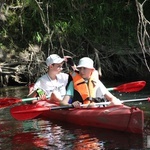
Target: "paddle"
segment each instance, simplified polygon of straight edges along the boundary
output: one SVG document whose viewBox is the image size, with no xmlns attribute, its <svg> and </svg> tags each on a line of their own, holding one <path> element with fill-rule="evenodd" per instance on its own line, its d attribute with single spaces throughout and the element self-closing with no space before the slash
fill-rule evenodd
<svg viewBox="0 0 150 150">
<path fill-rule="evenodd" d="M 73 106 L 72 105 L 68 106 L 61 106 L 49 107 L 41 106 L 33 104 L 29 105 L 31 104 L 27 104 L 27 105 L 16 106 L 10 109 L 10 114 L 11 112 L 12 117 L 18 120 L 23 120 L 21 121 L 26 120 L 33 119 L 37 117 L 45 111 L 49 110 L 53 110 L 73 108 Z M 145 100 L 150 101 L 150 97 L 146 98 L 136 99 L 126 100 L 122 100 L 122 103 L 130 102 L 145 101 Z M 99 106 L 99 105 L 103 105 L 110 104 L 110 102 L 103 102 L 99 103 L 94 103 Z M 84 106 L 86 106 L 86 104 L 81 105 Z"/>
<path fill-rule="evenodd" d="M 139 91 L 144 88 L 144 87 L 146 84 L 146 82 L 144 81 L 136 81 L 134 82 L 126 83 L 116 87 L 108 88 L 109 91 L 113 91 L 124 92 L 135 92 Z"/>
<path fill-rule="evenodd" d="M 12 116 L 13 117 L 18 120 L 28 120 L 33 119 L 40 115 L 43 111 L 50 110 L 69 108 L 71 108 L 74 106 L 58 106 L 50 108 L 50 107 L 41 106 L 33 104 L 28 104 L 26 105 L 16 106 L 10 109 L 10 112 Z"/>
<path fill-rule="evenodd" d="M 0 98 L 0 108 L 4 108 L 12 105 L 18 103 L 22 102 L 26 102 L 35 100 L 39 100 L 39 97 L 27 98 L 23 99 L 10 97 L 5 97 L 7 98 Z M 49 98 L 49 96 L 45 97 L 48 98 Z"/>
<path fill-rule="evenodd" d="M 144 81 L 136 81 L 134 82 L 126 83 L 116 87 L 108 88 L 109 91 L 116 90 L 114 91 L 123 92 L 136 92 L 141 90 L 146 84 L 146 82 Z M 18 98 L 7 97 L 5 98 L 0 98 L 0 108 L 4 108 L 12 105 L 18 103 L 22 102 L 26 102 L 30 101 L 37 100 L 40 98 L 38 97 L 30 98 L 26 98 L 22 99 Z M 49 98 L 48 96 L 47 98 Z"/>
</svg>

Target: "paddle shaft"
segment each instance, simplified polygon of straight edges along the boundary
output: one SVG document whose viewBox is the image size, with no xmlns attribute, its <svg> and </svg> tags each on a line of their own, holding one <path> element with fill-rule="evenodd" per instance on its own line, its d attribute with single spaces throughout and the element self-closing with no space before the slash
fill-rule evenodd
<svg viewBox="0 0 150 150">
<path fill-rule="evenodd" d="M 133 102 L 144 101 L 148 100 L 146 101 L 150 101 L 150 100 L 149 96 L 148 98 L 134 99 L 125 100 L 121 100 L 122 103 Z M 50 108 L 50 110 L 54 110 L 61 109 L 73 108 L 73 106 L 71 105 L 67 105 L 65 106 L 58 106 Z M 93 103 L 96 105 L 100 105 L 98 106 L 103 105 L 107 105 L 111 103 L 109 102 L 101 102 L 99 103 Z M 81 107 L 87 106 L 87 104 L 82 104 Z"/>
<path fill-rule="evenodd" d="M 149 96 L 148 98 L 134 99 L 125 100 L 121 100 L 122 103 L 133 102 L 144 101 L 148 100 L 146 101 L 150 101 L 150 100 Z M 94 103 L 97 105 L 107 105 L 111 103 L 109 102 L 102 102 L 98 103 Z M 84 104 L 83 105 L 84 107 Z"/>
<path fill-rule="evenodd" d="M 41 98 L 39 97 L 34 97 L 32 98 L 28 98 L 22 99 L 22 102 L 26 102 L 35 100 L 39 100 Z M 46 98 L 50 98 L 50 96 L 46 96 Z"/>
</svg>

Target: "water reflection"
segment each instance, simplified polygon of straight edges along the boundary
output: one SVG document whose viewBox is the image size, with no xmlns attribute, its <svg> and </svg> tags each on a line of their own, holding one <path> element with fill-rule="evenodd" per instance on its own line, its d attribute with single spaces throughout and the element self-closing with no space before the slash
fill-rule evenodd
<svg viewBox="0 0 150 150">
<path fill-rule="evenodd" d="M 142 149 L 143 147 L 143 139 L 142 135 L 139 135 L 121 132 L 109 130 L 94 128 L 87 128 L 83 127 L 75 126 L 71 124 L 66 125 L 62 123 L 58 122 L 52 122 L 44 120 L 39 120 L 33 119 L 35 120 L 22 122 L 22 125 L 18 128 L 16 133 L 12 137 L 12 149 L 16 149 L 23 150 L 27 148 L 30 149 L 38 148 L 54 150 L 86 150 L 115 149 Z"/>
</svg>

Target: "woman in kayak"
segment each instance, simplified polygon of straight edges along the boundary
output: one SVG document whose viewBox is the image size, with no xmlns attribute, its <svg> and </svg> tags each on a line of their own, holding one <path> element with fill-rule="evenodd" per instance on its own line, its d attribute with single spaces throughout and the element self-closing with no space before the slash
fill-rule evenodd
<svg viewBox="0 0 150 150">
<path fill-rule="evenodd" d="M 100 99 L 104 99 L 110 101 L 110 105 L 118 105 L 122 104 L 121 101 L 111 94 L 99 79 L 98 76 L 98 74 L 94 67 L 94 63 L 93 60 L 88 57 L 84 57 L 82 58 L 81 58 L 77 67 L 78 71 L 73 71 L 73 73 L 71 73 L 72 80 L 69 85 L 67 89 L 67 92 L 63 100 L 60 100 L 54 92 L 52 95 L 52 100 L 51 98 L 50 102 L 56 103 L 60 105 L 72 105 L 75 107 L 80 107 L 82 103 L 83 104 L 86 104 L 90 106 L 93 106 L 94 102 L 94 100 Z"/>
</svg>

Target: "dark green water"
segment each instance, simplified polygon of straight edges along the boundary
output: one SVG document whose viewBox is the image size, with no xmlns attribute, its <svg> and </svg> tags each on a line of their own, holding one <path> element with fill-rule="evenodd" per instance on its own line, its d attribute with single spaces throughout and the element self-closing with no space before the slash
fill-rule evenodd
<svg viewBox="0 0 150 150">
<path fill-rule="evenodd" d="M 104 150 L 111 149 L 121 149 L 121 150 L 125 149 L 130 150 L 128 149 L 135 150 L 146 149 L 150 148 L 150 103 L 145 101 L 143 102 L 125 103 L 132 106 L 135 105 L 139 107 L 144 110 L 145 116 L 145 128 L 143 134 L 144 135 L 140 135 L 115 131 L 103 129 L 94 128 L 90 128 L 78 126 L 67 123 L 63 123 L 51 121 L 36 119 L 25 121 L 18 121 L 12 118 L 10 112 L 10 107 L 4 109 L 0 109 L 0 149 L 13 150 L 36 150 L 40 149 L 55 150 L 95 150 L 106 149 Z M 8 88 L 0 88 L 0 97 L 13 97 L 24 98 L 28 93 L 28 87 L 10 87 Z M 142 98 L 148 97 L 150 95 L 148 87 L 139 92 L 133 93 L 124 93 L 112 92 L 119 98 L 125 100 L 129 99 Z M 115 86 L 118 84 L 114 84 Z"/>
</svg>

